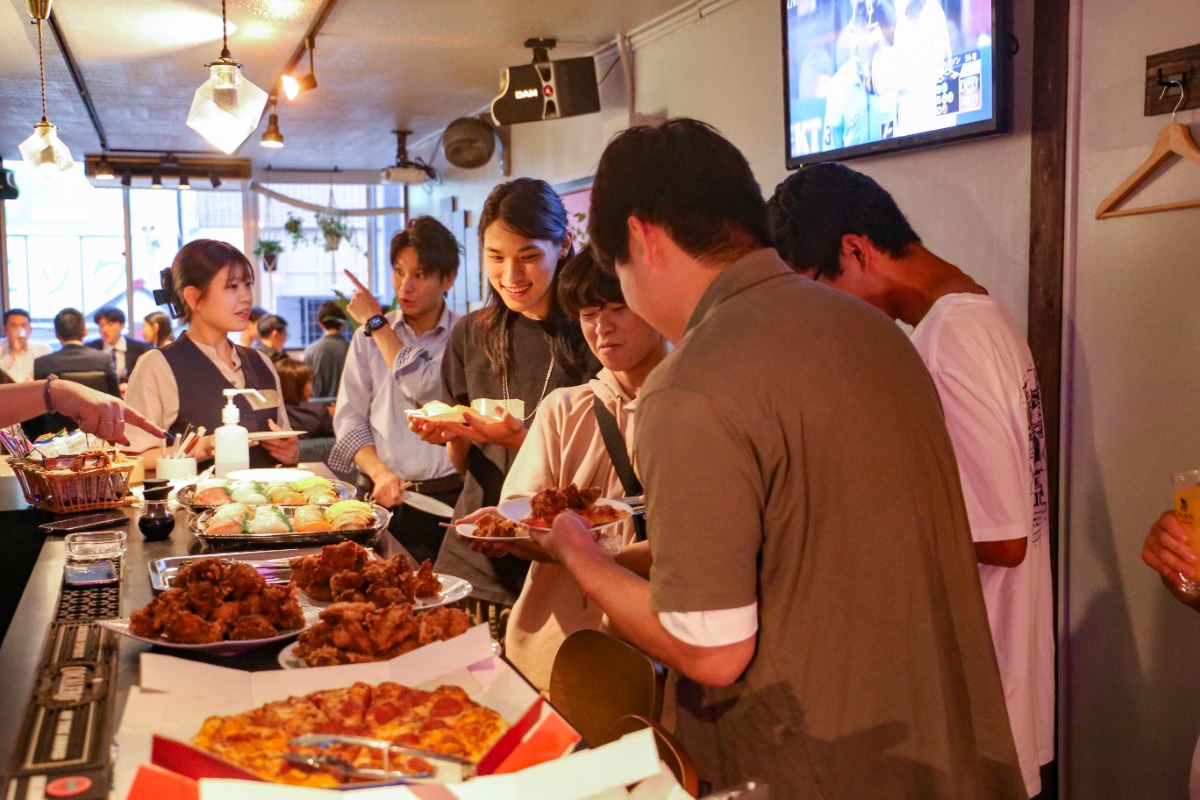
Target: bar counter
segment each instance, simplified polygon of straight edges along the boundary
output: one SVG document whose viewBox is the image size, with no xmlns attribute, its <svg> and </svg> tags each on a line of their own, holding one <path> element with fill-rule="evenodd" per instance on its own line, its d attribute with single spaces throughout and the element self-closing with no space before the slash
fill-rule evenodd
<svg viewBox="0 0 1200 800">
<path fill-rule="evenodd" d="M 0 795 L 4 800 L 41 799 L 47 796 L 40 778 L 19 786 L 13 779 L 19 770 L 18 759 L 30 748 L 25 730 L 27 707 L 37 687 L 45 691 L 49 680 L 38 674 L 44 646 L 56 618 L 66 557 L 63 535 L 44 535 L 36 525 L 56 518 L 47 512 L 28 508 L 15 477 L 0 477 L 0 518 L 4 523 L 3 539 L 20 547 L 29 559 L 38 539 L 44 539 L 0 650 L 0 750 L 5 787 Z M 189 511 L 180 508 L 171 538 L 161 541 L 145 542 L 137 526 L 138 508 L 122 507 L 129 521 L 125 527 L 128 545 L 121 567 L 120 616 L 124 617 L 147 604 L 153 597 L 147 565 L 158 558 L 202 554 L 202 544 L 188 531 Z M 115 678 L 109 685 L 109 711 L 99 752 L 107 753 L 130 687 L 138 683 L 139 655 L 151 647 L 133 639 L 104 631 L 104 641 L 117 641 L 118 653 Z M 80 798 L 106 798 L 111 784 L 111 762 L 100 769 L 47 769 L 49 780 L 81 774 L 93 785 L 86 791 L 59 795 Z M 211 662 L 250 670 L 278 669 L 277 655 L 287 642 L 235 656 L 210 658 Z M 385 556 L 398 547 L 386 534 L 376 548 Z M 17 580 L 24 571 L 18 562 L 5 571 L 4 581 Z"/>
</svg>

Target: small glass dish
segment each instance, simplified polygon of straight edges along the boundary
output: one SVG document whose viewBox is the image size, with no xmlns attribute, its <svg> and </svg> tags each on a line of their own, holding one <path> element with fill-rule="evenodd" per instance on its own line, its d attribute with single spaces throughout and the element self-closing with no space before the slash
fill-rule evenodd
<svg viewBox="0 0 1200 800">
<path fill-rule="evenodd" d="M 115 559 L 123 555 L 126 549 L 126 532 L 119 530 L 77 532 L 66 534 L 65 539 L 66 551 L 68 561 L 93 561 L 105 559 Z"/>
</svg>

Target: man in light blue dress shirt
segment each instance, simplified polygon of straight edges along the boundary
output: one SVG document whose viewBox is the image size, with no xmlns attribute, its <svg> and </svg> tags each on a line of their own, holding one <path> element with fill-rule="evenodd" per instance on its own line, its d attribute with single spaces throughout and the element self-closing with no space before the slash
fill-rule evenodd
<svg viewBox="0 0 1200 800">
<path fill-rule="evenodd" d="M 409 430 L 404 412 L 441 397 L 441 362 L 453 327 L 459 316 L 445 303 L 445 295 L 457 276 L 460 247 L 450 232 L 432 217 L 418 217 L 393 237 L 390 252 L 398 308 L 385 314 L 379 302 L 348 270 L 347 274 L 357 287 L 345 311 L 361 326 L 352 338 L 340 384 L 334 422 L 337 441 L 328 463 L 335 471 L 346 471 L 354 464 L 373 484 L 372 494 L 376 503 L 393 509 L 391 532 L 418 561 L 435 557 L 444 534 L 440 518 L 403 504 L 406 490 L 428 495 L 453 507 L 462 484 L 462 476 L 455 470 L 444 447 L 424 443 Z"/>
</svg>

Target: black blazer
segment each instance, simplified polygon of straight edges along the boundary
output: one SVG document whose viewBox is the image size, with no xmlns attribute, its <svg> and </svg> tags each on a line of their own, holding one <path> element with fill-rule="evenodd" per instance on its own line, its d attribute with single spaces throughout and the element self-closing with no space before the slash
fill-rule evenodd
<svg viewBox="0 0 1200 800">
<path fill-rule="evenodd" d="M 124 336 L 126 342 L 125 361 L 125 374 L 117 377 L 122 380 L 127 380 L 140 356 L 151 349 L 149 344 Z M 103 352 L 103 341 L 100 337 L 86 342 L 87 347 Z"/>
<path fill-rule="evenodd" d="M 99 352 L 79 344 L 66 344 L 58 351 L 36 358 L 33 365 L 35 380 L 47 378 L 51 373 L 59 375 L 70 372 L 101 371 L 105 373 L 109 394 L 120 397 L 119 383 L 112 359 L 105 353 Z"/>
</svg>

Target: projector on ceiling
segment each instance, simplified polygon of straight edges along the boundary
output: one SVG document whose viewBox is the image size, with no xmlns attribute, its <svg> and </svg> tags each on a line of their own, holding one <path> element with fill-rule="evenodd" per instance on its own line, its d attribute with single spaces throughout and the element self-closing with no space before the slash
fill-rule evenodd
<svg viewBox="0 0 1200 800">
<path fill-rule="evenodd" d="M 425 182 L 430 177 L 424 168 L 417 166 L 393 166 L 384 169 L 381 173 L 381 179 L 386 182 L 412 184 L 420 184 Z"/>
</svg>

